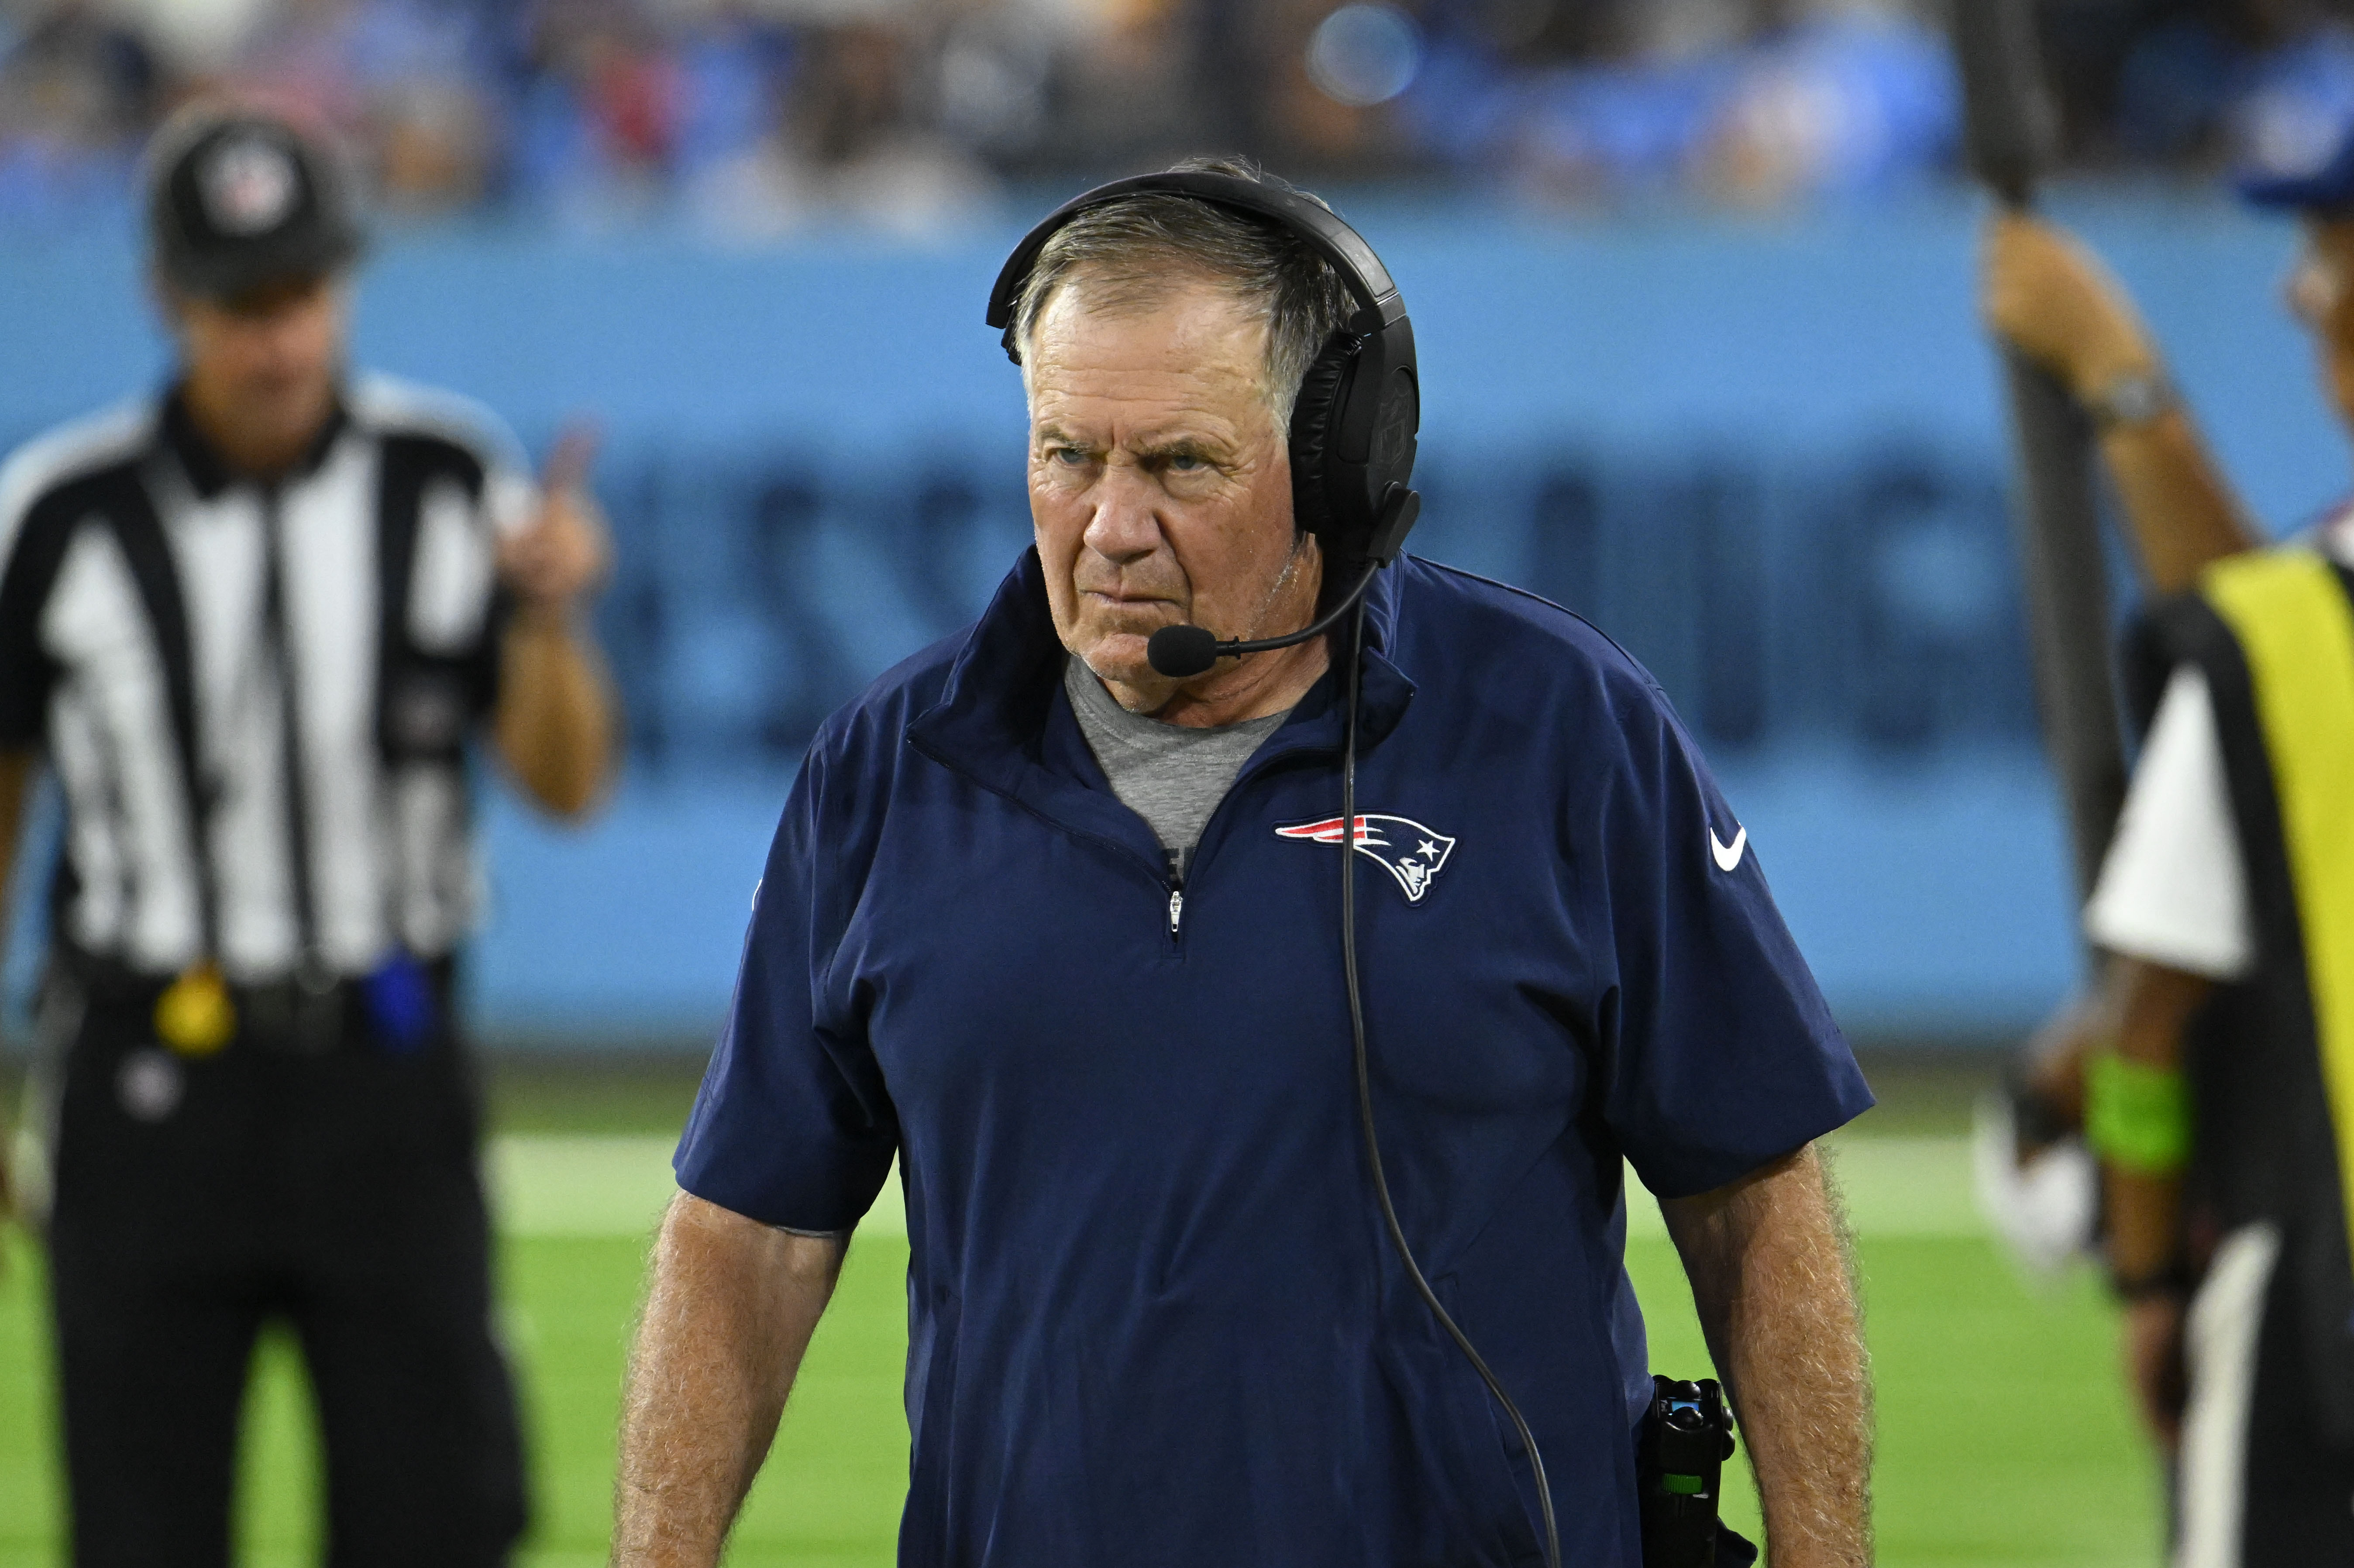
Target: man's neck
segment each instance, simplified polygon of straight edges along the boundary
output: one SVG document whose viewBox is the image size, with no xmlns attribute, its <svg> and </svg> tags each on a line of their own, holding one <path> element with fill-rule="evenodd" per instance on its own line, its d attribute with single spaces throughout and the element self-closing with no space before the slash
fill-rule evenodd
<svg viewBox="0 0 2354 1568">
<path fill-rule="evenodd" d="M 302 462 L 334 415 L 333 398 L 320 408 L 314 418 L 282 431 L 260 429 L 207 394 L 202 385 L 192 379 L 184 386 L 183 397 L 191 425 L 225 467 L 241 478 L 267 482 L 281 478 Z"/>
</svg>

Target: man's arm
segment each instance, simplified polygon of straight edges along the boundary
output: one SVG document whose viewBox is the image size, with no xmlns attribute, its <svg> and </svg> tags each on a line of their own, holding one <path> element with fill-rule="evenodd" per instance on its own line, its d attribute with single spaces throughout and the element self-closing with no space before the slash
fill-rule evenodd
<svg viewBox="0 0 2354 1568">
<path fill-rule="evenodd" d="M 842 1241 L 789 1234 L 684 1192 L 672 1203 L 657 1242 L 652 1287 L 633 1349 L 621 1429 L 613 1562 L 617 1568 L 705 1568 L 717 1562 L 726 1537 L 770 1444 L 801 1361 L 838 1277 L 844 1251 Z"/>
<path fill-rule="evenodd" d="M 2088 250 L 2052 226 L 2020 214 L 2004 214 L 1989 221 L 1983 255 L 1983 310 L 1991 331 L 2058 376 L 2082 402 L 2094 403 L 2128 381 L 2159 374 L 2163 361 L 2156 343 L 2125 293 Z M 2235 497 L 2210 458 L 2196 425 L 2179 401 L 2147 419 L 2115 423 L 2101 433 L 2101 454 L 2117 492 L 2144 574 L 2161 595 L 2187 590 L 2207 563 L 2253 546 L 2256 537 Z"/>
<path fill-rule="evenodd" d="M 580 624 L 579 600 L 603 578 L 610 562 L 610 541 L 584 486 L 592 442 L 578 431 L 559 440 L 544 477 L 542 511 L 523 532 L 502 543 L 500 574 L 520 602 L 501 645 L 500 696 L 493 726 L 502 757 L 532 799 L 560 818 L 578 819 L 599 799 L 609 776 L 614 747 L 615 706 L 602 664 Z"/>
<path fill-rule="evenodd" d="M 2179 1171 L 2137 1171 L 2121 1167 L 2114 1158 L 2104 1160 L 2109 1259 L 2114 1277 L 2126 1296 L 2124 1349 L 2129 1375 L 2147 1425 L 2169 1450 L 2177 1440 L 2186 1390 L 2181 1361 L 2184 1298 L 2170 1282 L 2182 1262 L 2181 1184 Z M 2107 967 L 2107 985 L 2114 1009 L 2116 1054 L 2126 1062 L 2163 1074 L 2179 1073 L 2184 1058 L 2184 1033 L 2190 1020 L 2213 991 L 2214 982 L 2201 976 L 2137 959 L 2118 956 Z"/>
<path fill-rule="evenodd" d="M 501 651 L 500 699 L 494 717 L 494 731 L 503 760 L 533 800 L 553 814 L 571 821 L 584 816 L 600 796 L 610 775 L 614 744 L 614 706 L 600 660 L 576 626 L 568 605 L 525 599 L 505 630 Z"/>
<path fill-rule="evenodd" d="M 1662 1200 L 1661 1210 L 1684 1263 L 1712 1356 L 1726 1383 L 1758 1483 L 1772 1568 L 1858 1568 L 1871 1562 L 1869 1482 L 1872 1419 L 1871 1388 L 1844 1224 L 1819 1155 L 1811 1145 L 1727 1186 L 1690 1198 Z"/>
</svg>

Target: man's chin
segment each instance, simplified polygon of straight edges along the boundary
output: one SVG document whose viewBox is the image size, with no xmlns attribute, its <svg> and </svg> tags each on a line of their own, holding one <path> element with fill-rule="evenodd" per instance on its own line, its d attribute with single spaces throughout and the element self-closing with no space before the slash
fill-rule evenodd
<svg viewBox="0 0 2354 1568">
<path fill-rule="evenodd" d="M 1122 632 L 1101 635 L 1085 647 L 1080 656 L 1088 668 L 1100 679 L 1119 685 L 1147 688 L 1167 684 L 1168 679 L 1150 669 L 1147 634 Z"/>
</svg>

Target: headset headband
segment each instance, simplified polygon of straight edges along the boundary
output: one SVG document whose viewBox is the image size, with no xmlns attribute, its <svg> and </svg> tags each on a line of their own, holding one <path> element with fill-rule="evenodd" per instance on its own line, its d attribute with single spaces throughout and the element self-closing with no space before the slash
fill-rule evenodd
<svg viewBox="0 0 2354 1568">
<path fill-rule="evenodd" d="M 1096 187 L 1062 205 L 1031 230 L 1011 254 L 991 290 L 986 324 L 1002 329 L 1007 354 L 1018 361 L 1013 315 L 1022 290 L 1046 240 L 1080 211 L 1130 195 L 1166 194 L 1188 196 L 1275 220 L 1329 262 L 1362 307 L 1349 323 L 1351 331 L 1363 337 L 1404 319 L 1406 309 L 1388 271 L 1365 240 L 1329 208 L 1300 193 L 1242 177 L 1206 171 L 1182 171 L 1129 177 Z"/>
</svg>

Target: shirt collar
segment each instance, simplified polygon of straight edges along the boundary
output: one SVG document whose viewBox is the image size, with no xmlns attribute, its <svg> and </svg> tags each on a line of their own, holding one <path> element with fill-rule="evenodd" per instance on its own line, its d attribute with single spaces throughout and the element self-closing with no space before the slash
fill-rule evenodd
<svg viewBox="0 0 2354 1568">
<path fill-rule="evenodd" d="M 160 426 L 161 441 L 177 461 L 199 499 L 209 501 L 247 478 L 234 470 L 198 429 L 186 405 L 184 381 L 172 386 L 164 400 Z M 328 417 L 302 455 L 280 480 L 307 477 L 318 469 L 349 421 L 344 397 L 339 390 L 332 404 Z"/>
<path fill-rule="evenodd" d="M 1027 798 L 1044 765 L 1047 721 L 1062 682 L 1065 651 L 1054 630 L 1038 553 L 1033 546 L 1009 573 L 953 660 L 939 700 L 910 722 L 907 736 L 922 751 L 1010 797 Z M 1401 567 L 1379 571 L 1367 591 L 1361 752 L 1379 745 L 1403 718 L 1416 685 L 1391 659 L 1404 588 Z M 1341 742 L 1342 667 L 1339 658 L 1309 692 L 1260 755 L 1310 749 L 1338 750 Z"/>
</svg>

